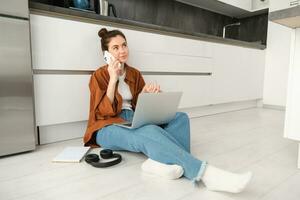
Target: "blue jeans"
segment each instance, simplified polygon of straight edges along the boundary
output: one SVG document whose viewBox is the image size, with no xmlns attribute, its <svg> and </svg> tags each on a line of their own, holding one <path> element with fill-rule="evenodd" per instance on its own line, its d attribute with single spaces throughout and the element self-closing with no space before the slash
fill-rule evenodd
<svg viewBox="0 0 300 200">
<path fill-rule="evenodd" d="M 136 129 L 129 129 L 114 125 L 110 125 L 103 128 L 98 131 L 96 139 L 97 143 L 104 148 L 108 148 L 114 150 L 125 150 L 133 152 L 142 152 L 150 158 L 159 162 L 167 164 L 175 164 L 183 167 L 185 177 L 195 182 L 200 180 L 204 171 L 206 164 L 206 162 L 193 157 L 190 153 L 190 130 L 189 119 L 186 113 L 178 112 L 173 120 L 172 120 L 167 124 L 161 126 L 153 125 L 146 125 Z M 132 121 L 134 112 L 130 110 L 122 110 L 120 116 L 127 121 Z"/>
</svg>

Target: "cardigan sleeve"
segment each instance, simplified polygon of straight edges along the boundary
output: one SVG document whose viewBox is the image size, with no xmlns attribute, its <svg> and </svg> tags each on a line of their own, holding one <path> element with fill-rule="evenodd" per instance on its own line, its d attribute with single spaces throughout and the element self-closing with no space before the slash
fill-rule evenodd
<svg viewBox="0 0 300 200">
<path fill-rule="evenodd" d="M 91 77 L 89 86 L 90 88 L 90 99 L 91 97 L 90 103 L 91 101 L 90 109 L 93 109 L 95 116 L 96 119 L 105 119 L 109 117 L 117 115 L 116 114 L 116 103 L 117 105 L 116 99 L 112 104 L 110 101 L 107 95 L 106 94 L 107 82 L 106 84 L 103 80 L 98 81 L 96 76 L 94 73 Z M 100 88 L 99 83 L 102 84 Z M 101 77 L 99 78 L 104 78 L 102 77 Z"/>
</svg>

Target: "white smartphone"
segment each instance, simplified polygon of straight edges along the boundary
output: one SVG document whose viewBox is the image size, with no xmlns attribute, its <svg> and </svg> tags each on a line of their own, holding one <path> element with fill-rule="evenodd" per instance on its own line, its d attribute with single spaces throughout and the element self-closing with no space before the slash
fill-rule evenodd
<svg viewBox="0 0 300 200">
<path fill-rule="evenodd" d="M 107 51 L 104 51 L 104 60 L 107 64 L 111 64 L 109 63 L 114 59 L 115 59 L 112 54 Z M 119 68 L 122 68 L 123 64 L 122 66 L 120 62 L 119 64 Z"/>
<path fill-rule="evenodd" d="M 110 64 L 111 60 L 112 62 L 113 57 L 108 51 L 104 51 L 104 61 L 108 64 Z"/>
</svg>

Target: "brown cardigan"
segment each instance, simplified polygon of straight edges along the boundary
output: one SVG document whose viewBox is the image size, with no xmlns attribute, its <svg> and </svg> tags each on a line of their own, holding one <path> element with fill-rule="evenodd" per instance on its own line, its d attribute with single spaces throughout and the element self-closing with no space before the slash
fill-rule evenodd
<svg viewBox="0 0 300 200">
<path fill-rule="evenodd" d="M 121 113 L 122 105 L 122 97 L 116 89 L 115 94 L 114 102 L 111 103 L 106 93 L 109 81 L 109 74 L 107 69 L 108 64 L 97 69 L 91 76 L 89 85 L 90 91 L 90 105 L 89 118 L 88 122 L 87 129 L 83 138 L 85 146 L 98 146 L 96 143 L 96 131 L 108 125 L 115 123 L 123 122 L 124 120 L 117 116 Z M 134 110 L 136 105 L 138 95 L 142 90 L 145 84 L 144 80 L 140 72 L 136 69 L 125 64 L 124 66 L 126 71 L 125 82 L 128 84 L 133 97 L 131 103 Z"/>
</svg>

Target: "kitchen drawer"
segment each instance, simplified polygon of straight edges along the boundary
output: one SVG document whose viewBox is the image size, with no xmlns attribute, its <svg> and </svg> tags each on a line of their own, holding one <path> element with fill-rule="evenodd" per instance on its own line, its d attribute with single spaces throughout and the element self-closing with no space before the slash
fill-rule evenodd
<svg viewBox="0 0 300 200">
<path fill-rule="evenodd" d="M 182 91 L 183 93 L 179 107 L 180 108 L 195 107 L 205 105 L 209 105 L 211 102 L 211 85 L 212 83 L 211 76 L 203 76 L 195 75 L 191 76 L 181 75 L 145 75 L 144 77 L 146 82 L 154 82 L 158 83 L 161 87 L 161 91 Z"/>
<path fill-rule="evenodd" d="M 90 95 L 88 86 L 90 77 L 90 75 L 61 75 L 46 74 L 42 75 L 34 75 L 35 108 L 36 118 L 36 122 L 37 126 L 41 126 L 86 120 L 88 119 L 89 103 L 89 95 Z"/>
<path fill-rule="evenodd" d="M 208 73 L 212 72 L 213 64 L 213 60 L 212 58 L 197 56 L 192 56 L 175 54 L 148 52 L 141 52 L 131 51 L 131 54 L 128 63 L 133 66 L 138 68 L 140 71 L 147 72 L 174 72 L 193 73 L 191 72 L 200 73 Z"/>
<path fill-rule="evenodd" d="M 69 20 L 30 14 L 31 26 L 32 49 L 33 63 L 33 69 L 46 70 L 94 70 L 98 67 L 105 64 L 103 60 L 100 42 L 100 39 L 97 34 L 101 27 L 105 27 L 109 30 L 116 28 L 106 26 Z M 164 35 L 124 29 L 120 29 L 127 37 L 130 54 L 130 59 L 128 63 L 135 67 L 137 67 L 143 71 L 163 71 L 186 72 L 207 72 L 212 70 L 211 59 L 212 61 L 212 48 L 211 43 L 189 39 Z"/>
<path fill-rule="evenodd" d="M 263 87 L 265 64 L 265 51 L 261 50 L 252 49 L 239 47 L 235 47 L 228 45 L 219 44 L 215 44 L 214 55 L 214 63 L 212 77 L 213 82 L 212 87 L 212 104 L 250 100 L 257 99 L 261 99 L 263 96 Z"/>
<path fill-rule="evenodd" d="M 29 16 L 28 0 L 0 0 L 0 13 L 3 14 L 7 15 L 20 17 L 24 18 L 28 18 Z"/>
</svg>

